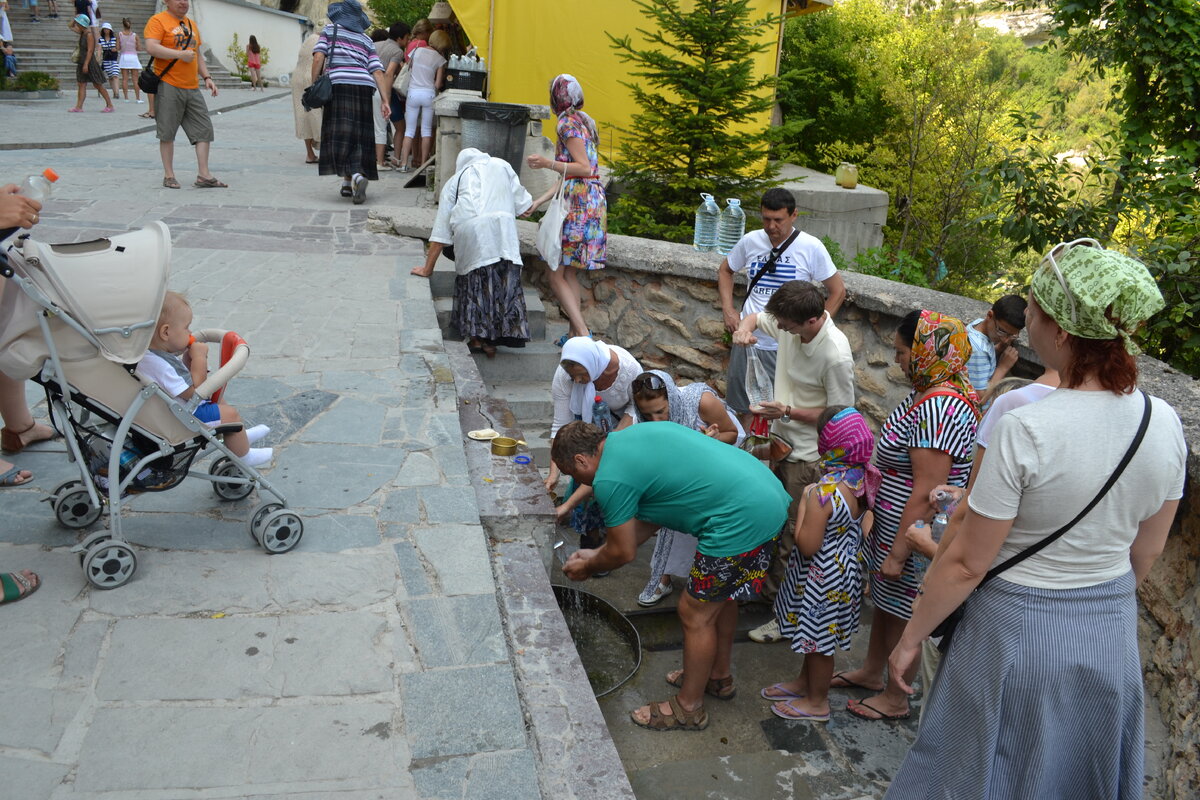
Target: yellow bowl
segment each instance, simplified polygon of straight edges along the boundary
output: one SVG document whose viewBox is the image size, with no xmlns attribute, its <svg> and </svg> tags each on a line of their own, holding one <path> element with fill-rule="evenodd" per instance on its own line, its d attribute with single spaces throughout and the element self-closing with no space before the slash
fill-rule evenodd
<svg viewBox="0 0 1200 800">
<path fill-rule="evenodd" d="M 509 437 L 498 436 L 491 440 L 491 450 L 492 454 L 500 456 L 510 456 L 516 454 L 519 441 Z"/>
</svg>

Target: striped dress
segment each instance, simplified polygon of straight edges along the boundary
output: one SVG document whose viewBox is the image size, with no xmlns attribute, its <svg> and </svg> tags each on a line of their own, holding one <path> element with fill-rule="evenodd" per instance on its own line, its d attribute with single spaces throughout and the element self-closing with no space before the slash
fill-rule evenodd
<svg viewBox="0 0 1200 800">
<path fill-rule="evenodd" d="M 864 555 L 870 572 L 870 589 L 872 601 L 878 609 L 905 620 L 911 618 L 913 601 L 916 597 L 928 563 L 922 558 L 910 555 L 899 580 L 885 580 L 878 574 L 895 541 L 902 515 L 913 489 L 913 475 L 909 448 L 931 448 L 949 453 L 953 461 L 946 483 L 965 488 L 970 473 L 977 422 L 974 412 L 969 404 L 959 397 L 945 396 L 931 397 L 913 407 L 919 392 L 913 391 L 892 412 L 883 425 L 875 455 L 875 462 L 884 477 L 876 498 L 874 526 L 865 540 Z"/>
<path fill-rule="evenodd" d="M 862 513 L 857 519 L 853 517 L 839 488 L 831 495 L 832 510 L 821 547 L 810 559 L 802 556 L 798 547 L 792 549 L 783 581 L 775 600 L 774 610 L 782 634 L 790 639 L 792 650 L 798 653 L 812 653 L 833 656 L 835 649 L 849 650 L 851 636 L 858 630 L 863 589 L 859 552 L 862 546 Z"/>
</svg>

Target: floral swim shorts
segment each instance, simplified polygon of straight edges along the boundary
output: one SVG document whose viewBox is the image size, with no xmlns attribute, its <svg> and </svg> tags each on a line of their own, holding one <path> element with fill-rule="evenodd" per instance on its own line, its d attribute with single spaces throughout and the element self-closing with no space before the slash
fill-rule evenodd
<svg viewBox="0 0 1200 800">
<path fill-rule="evenodd" d="M 715 602 L 727 600 L 752 600 L 760 596 L 778 539 L 774 537 L 755 549 L 738 555 L 719 557 L 705 555 L 697 551 L 689 575 L 687 592 L 701 602 Z"/>
</svg>

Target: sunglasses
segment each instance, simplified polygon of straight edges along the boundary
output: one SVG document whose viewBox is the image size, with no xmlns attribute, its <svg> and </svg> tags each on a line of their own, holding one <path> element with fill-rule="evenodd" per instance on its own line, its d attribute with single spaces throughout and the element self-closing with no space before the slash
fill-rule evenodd
<svg viewBox="0 0 1200 800">
<path fill-rule="evenodd" d="M 1086 246 L 1099 249 L 1103 249 L 1102 245 L 1096 240 L 1091 238 L 1082 238 L 1057 245 L 1043 258 L 1039 265 L 1039 269 L 1049 266 L 1065 293 L 1070 304 L 1071 316 L 1073 324 L 1078 324 L 1077 305 L 1075 297 L 1071 291 L 1065 278 L 1056 262 L 1056 257 L 1060 257 L 1076 246 Z"/>
<path fill-rule="evenodd" d="M 631 385 L 634 392 L 649 391 L 663 391 L 666 387 L 666 383 L 661 377 L 655 374 L 646 372 L 634 379 Z"/>
</svg>

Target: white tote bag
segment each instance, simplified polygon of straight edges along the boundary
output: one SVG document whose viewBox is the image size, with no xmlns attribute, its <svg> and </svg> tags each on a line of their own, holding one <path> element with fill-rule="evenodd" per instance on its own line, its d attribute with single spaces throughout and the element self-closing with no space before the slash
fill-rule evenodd
<svg viewBox="0 0 1200 800">
<path fill-rule="evenodd" d="M 565 184 L 565 175 L 540 222 L 535 243 L 538 252 L 552 270 L 556 270 L 560 267 L 562 258 L 562 230 L 567 214 L 567 201 L 563 195 Z"/>
</svg>

